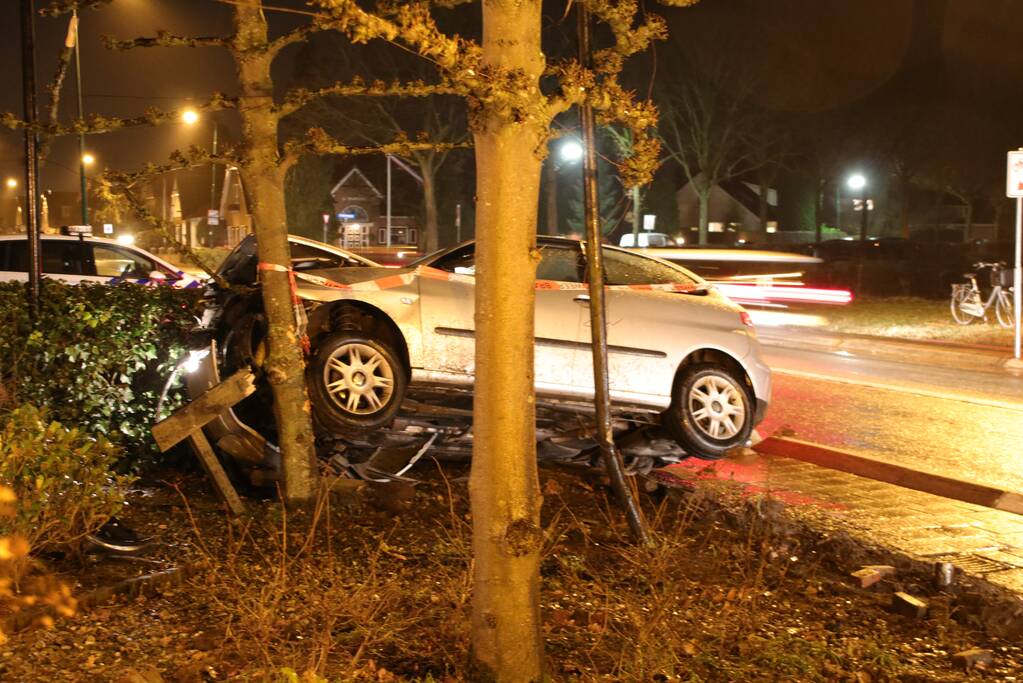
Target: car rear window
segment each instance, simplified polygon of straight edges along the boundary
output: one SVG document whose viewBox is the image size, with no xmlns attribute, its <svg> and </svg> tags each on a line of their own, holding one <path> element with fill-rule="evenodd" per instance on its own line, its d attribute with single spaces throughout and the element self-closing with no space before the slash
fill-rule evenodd
<svg viewBox="0 0 1023 683">
<path fill-rule="evenodd" d="M 646 257 L 615 249 L 604 248 L 603 256 L 606 285 L 615 285 L 680 284 L 697 286 L 699 282 L 682 270 Z"/>
</svg>

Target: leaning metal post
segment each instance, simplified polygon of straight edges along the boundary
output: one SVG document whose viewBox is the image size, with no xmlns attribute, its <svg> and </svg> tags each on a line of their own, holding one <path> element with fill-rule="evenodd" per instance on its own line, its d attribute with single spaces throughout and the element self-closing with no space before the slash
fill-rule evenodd
<svg viewBox="0 0 1023 683">
<path fill-rule="evenodd" d="M 612 487 L 626 515 L 634 540 L 643 545 L 652 546 L 653 542 L 632 489 L 625 478 L 622 461 L 614 443 L 611 417 L 608 372 L 606 318 L 602 256 L 602 238 L 597 197 L 597 176 L 594 114 L 591 106 L 583 104 L 581 110 L 583 143 L 585 151 L 583 159 L 584 211 L 587 247 L 587 269 L 589 285 L 589 302 L 592 342 L 597 438 Z M 585 2 L 578 4 L 578 25 L 580 60 L 584 68 L 592 68 L 589 15 Z"/>
<path fill-rule="evenodd" d="M 35 71 L 35 55 L 34 0 L 21 0 L 21 28 L 22 50 L 24 118 L 26 123 L 25 128 L 25 221 L 28 245 L 28 296 L 33 320 L 39 309 L 41 270 L 40 227 L 38 208 L 37 113 Z"/>
</svg>

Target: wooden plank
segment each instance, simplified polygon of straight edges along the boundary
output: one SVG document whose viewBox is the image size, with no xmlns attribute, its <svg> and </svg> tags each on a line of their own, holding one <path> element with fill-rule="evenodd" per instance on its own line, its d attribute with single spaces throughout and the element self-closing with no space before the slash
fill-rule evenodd
<svg viewBox="0 0 1023 683">
<path fill-rule="evenodd" d="M 226 504 L 232 516 L 236 517 L 245 513 L 245 507 L 229 479 L 225 471 L 213 451 L 212 447 L 201 430 L 190 435 L 188 439 L 192 448 L 207 474 L 210 478 L 217 492 Z"/>
<path fill-rule="evenodd" d="M 222 412 L 231 407 L 255 391 L 255 377 L 249 369 L 243 369 L 211 388 L 194 400 L 163 420 L 154 424 L 151 430 L 155 441 L 162 453 L 199 430 Z"/>
<path fill-rule="evenodd" d="M 754 446 L 754 451 L 776 456 L 786 457 L 853 474 L 858 476 L 973 504 L 1023 515 L 1023 495 L 985 485 L 918 470 L 838 449 L 800 440 L 780 437 L 769 437 Z"/>
</svg>

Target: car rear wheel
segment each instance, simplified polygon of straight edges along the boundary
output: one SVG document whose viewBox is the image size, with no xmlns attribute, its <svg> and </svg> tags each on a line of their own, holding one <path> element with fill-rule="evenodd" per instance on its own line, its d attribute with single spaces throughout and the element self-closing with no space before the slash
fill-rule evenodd
<svg viewBox="0 0 1023 683">
<path fill-rule="evenodd" d="M 341 435 L 369 431 L 390 423 L 399 409 L 405 394 L 407 379 L 405 369 L 390 344 L 360 330 L 351 330 L 333 334 L 317 343 L 316 353 L 309 365 L 307 378 L 314 414 L 319 424 L 334 434 Z"/>
<path fill-rule="evenodd" d="M 746 444 L 753 429 L 753 398 L 744 376 L 724 365 L 709 363 L 699 363 L 686 368 L 677 382 L 672 403 L 664 417 L 664 425 L 678 443 L 689 455 L 710 460 L 722 458 L 728 451 Z"/>
</svg>

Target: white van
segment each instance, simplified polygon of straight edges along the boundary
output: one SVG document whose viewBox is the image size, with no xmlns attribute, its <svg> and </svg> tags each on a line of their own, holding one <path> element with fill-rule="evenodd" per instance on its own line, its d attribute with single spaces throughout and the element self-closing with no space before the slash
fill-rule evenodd
<svg viewBox="0 0 1023 683">
<path fill-rule="evenodd" d="M 673 246 L 667 235 L 663 233 L 651 232 L 640 232 L 638 235 L 638 245 L 634 243 L 634 235 L 630 232 L 621 236 L 619 246 L 624 247 L 654 248 L 661 247 Z"/>
</svg>

